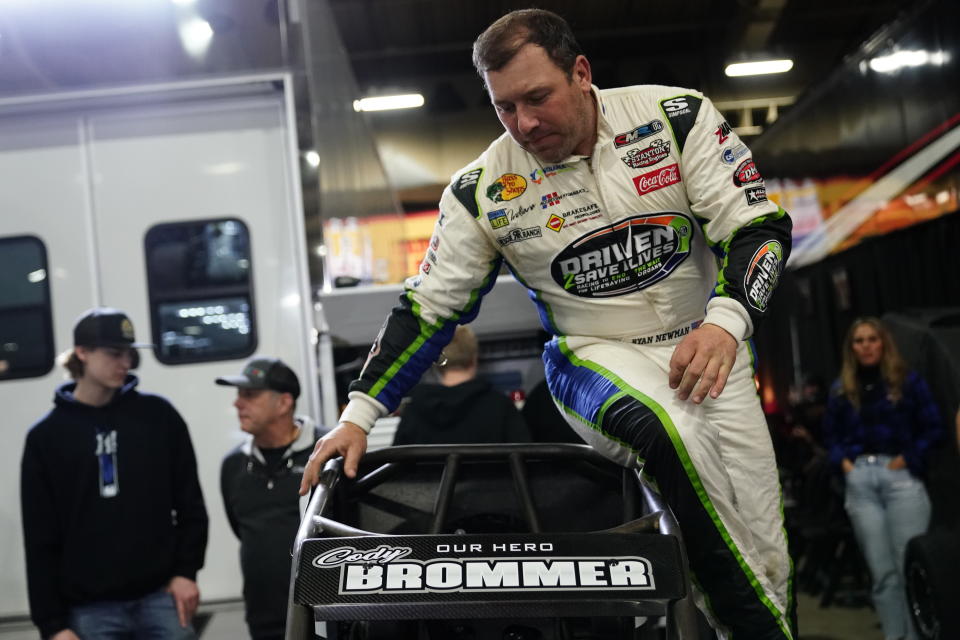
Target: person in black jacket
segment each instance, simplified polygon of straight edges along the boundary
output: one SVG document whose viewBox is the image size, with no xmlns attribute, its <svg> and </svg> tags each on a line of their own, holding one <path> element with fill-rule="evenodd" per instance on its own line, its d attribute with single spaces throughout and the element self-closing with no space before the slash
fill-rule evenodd
<svg viewBox="0 0 960 640">
<path fill-rule="evenodd" d="M 128 372 L 139 364 L 138 346 L 129 317 L 114 308 L 94 308 L 82 316 L 74 327 L 74 345 L 64 363 L 74 380 L 56 389 L 54 408 L 28 431 L 21 465 L 21 499 L 31 617 L 45 640 L 95 640 L 130 636 L 181 639 L 196 638 L 191 622 L 200 597 L 195 578 L 204 561 L 208 520 L 198 479 L 196 461 L 187 425 L 171 404 L 160 396 L 138 392 L 138 378 Z"/>
<path fill-rule="evenodd" d="M 393 441 L 393 445 L 416 444 L 451 444 L 517 442 L 529 442 L 531 438 L 523 418 L 509 398 L 493 389 L 490 383 L 476 377 L 478 364 L 478 345 L 476 337 L 469 327 L 463 325 L 457 327 L 453 340 L 448 344 L 436 366 L 440 376 L 440 384 L 420 384 L 412 390 L 409 403 L 404 409 Z"/>
<path fill-rule="evenodd" d="M 294 415 L 300 387 L 296 374 L 279 359 L 257 358 L 247 363 L 241 375 L 216 378 L 217 384 L 237 387 L 236 407 L 241 429 L 253 437 L 228 453 L 221 466 L 221 491 L 228 520 L 233 531 L 240 541 L 240 560 L 244 582 L 243 591 L 248 629 L 253 640 L 281 640 L 284 636 L 291 561 L 290 551 L 305 507 L 297 491 L 301 474 L 318 436 L 310 417 Z"/>
</svg>

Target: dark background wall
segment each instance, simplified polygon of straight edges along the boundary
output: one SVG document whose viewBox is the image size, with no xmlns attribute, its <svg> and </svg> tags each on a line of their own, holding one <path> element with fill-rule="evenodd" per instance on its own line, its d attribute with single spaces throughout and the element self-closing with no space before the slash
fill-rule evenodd
<svg viewBox="0 0 960 640">
<path fill-rule="evenodd" d="M 960 3 L 949 0 L 920 3 L 913 12 L 882 30 L 750 146 L 766 178 L 826 178 L 838 176 L 871 176 L 894 158 L 900 163 L 910 156 L 901 153 L 929 132 L 951 121 L 960 111 Z M 960 305 L 960 215 L 955 211 L 933 220 L 882 236 L 873 237 L 810 266 L 785 272 L 768 318 L 757 331 L 758 371 L 762 385 L 773 386 L 780 408 L 786 407 L 789 388 L 811 373 L 829 383 L 838 375 L 842 337 L 855 317 L 914 309 Z M 943 52 L 945 63 L 903 68 L 892 74 L 878 73 L 869 68 L 869 60 L 899 50 Z M 937 188 L 951 191 L 955 202 L 960 182 L 960 173 L 955 165 L 937 178 Z M 941 171 L 956 153 L 956 148 L 939 164 L 926 174 Z"/>
<path fill-rule="evenodd" d="M 960 111 L 960 4 L 954 0 L 917 2 L 913 11 L 883 28 L 834 70 L 824 70 L 825 81 L 808 91 L 793 108 L 749 145 L 766 177 L 833 177 L 839 175 L 868 175 L 900 151 Z M 870 68 L 869 61 L 898 51 L 922 51 L 946 54 L 945 63 L 905 67 L 893 73 L 879 73 Z"/>
</svg>

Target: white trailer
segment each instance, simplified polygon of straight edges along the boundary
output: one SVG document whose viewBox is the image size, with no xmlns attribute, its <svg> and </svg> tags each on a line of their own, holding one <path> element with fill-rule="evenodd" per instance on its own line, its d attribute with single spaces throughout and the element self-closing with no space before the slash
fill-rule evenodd
<svg viewBox="0 0 960 640">
<path fill-rule="evenodd" d="M 288 74 L 270 74 L 0 100 L 0 403 L 2 407 L 0 465 L 7 474 L 0 491 L 0 619 L 28 613 L 18 488 L 20 459 L 27 428 L 51 407 L 54 388 L 65 378 L 63 370 L 53 365 L 53 355 L 72 346 L 72 325 L 80 312 L 97 305 L 119 307 L 131 315 L 139 340 L 158 344 L 155 354 L 145 350 L 140 368 L 141 388 L 167 396 L 187 420 L 197 455 L 200 478 L 210 518 L 210 537 L 199 585 L 204 602 L 239 598 L 241 583 L 236 543 L 223 512 L 219 488 L 219 461 L 241 439 L 230 390 L 213 385 L 216 376 L 238 373 L 248 355 L 280 356 L 299 373 L 304 390 L 297 411 L 321 417 L 291 79 Z"/>
</svg>

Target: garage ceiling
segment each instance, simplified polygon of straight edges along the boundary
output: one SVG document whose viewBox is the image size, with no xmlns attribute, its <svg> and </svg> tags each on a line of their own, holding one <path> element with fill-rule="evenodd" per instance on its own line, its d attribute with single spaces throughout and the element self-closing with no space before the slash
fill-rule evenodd
<svg viewBox="0 0 960 640">
<path fill-rule="evenodd" d="M 420 0 L 329 0 L 360 87 L 372 93 L 394 88 L 420 88 L 425 95 L 447 92 L 446 101 L 455 104 L 450 87 L 463 94 L 462 82 L 473 75 L 470 59 L 472 41 L 485 27 L 506 11 L 533 5 L 557 11 L 569 21 L 593 66 L 596 83 L 603 87 L 645 83 L 671 84 L 701 89 L 718 100 L 795 95 L 824 77 L 878 28 L 895 18 L 905 3 L 895 0 L 692 0 L 669 2 L 614 0 L 540 2 Z M 777 76 L 729 79 L 722 74 L 727 62 L 767 55 L 795 59 L 793 71 Z M 469 105 L 476 97 L 472 91 L 458 97 Z"/>
<path fill-rule="evenodd" d="M 601 87 L 650 82 L 699 88 L 718 100 L 797 94 L 829 73 L 839 61 L 907 5 L 900 0 L 690 0 L 671 2 L 615 0 L 531 2 L 456 0 L 328 0 L 361 92 L 374 93 L 404 87 L 421 91 L 440 108 L 472 107 L 484 97 L 470 65 L 470 47 L 477 34 L 505 11 L 535 5 L 556 11 L 568 18 L 593 65 L 596 81 Z M 322 0 L 1 0 L 0 5 L 0 96 L 275 68 L 285 65 L 287 41 L 296 46 L 298 4 Z M 727 79 L 721 70 L 729 60 L 761 55 L 789 56 L 795 60 L 795 70 L 779 76 Z M 214 31 L 208 48 L 200 58 L 186 54 L 179 28 L 191 14 L 204 18 Z M 288 3 L 295 23 L 290 29 L 279 18 L 285 11 Z"/>
</svg>

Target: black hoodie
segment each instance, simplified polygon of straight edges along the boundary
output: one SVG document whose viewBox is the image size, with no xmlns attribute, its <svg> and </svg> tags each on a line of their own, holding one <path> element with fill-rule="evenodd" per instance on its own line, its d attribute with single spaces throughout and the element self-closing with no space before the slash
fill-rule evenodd
<svg viewBox="0 0 960 640">
<path fill-rule="evenodd" d="M 434 384 L 421 384 L 413 389 L 409 404 L 405 407 L 393 441 L 393 445 L 414 444 L 451 444 L 529 442 L 531 438 L 523 418 L 508 398 L 492 388 L 489 382 L 476 378 L 451 387 Z"/>
<path fill-rule="evenodd" d="M 45 638 L 69 627 L 69 607 L 85 603 L 138 598 L 164 586 L 175 575 L 194 580 L 204 561 L 208 521 L 197 474 L 196 461 L 187 426 L 172 405 L 162 397 L 136 391 L 137 377 L 130 375 L 108 404 L 99 408 L 78 402 L 73 395 L 77 383 L 67 383 L 56 389 L 54 408 L 28 431 L 21 467 L 21 499 L 31 617 Z"/>
</svg>

